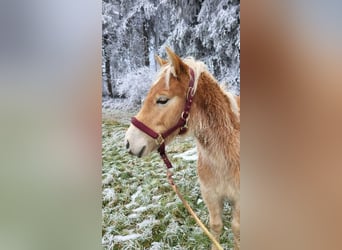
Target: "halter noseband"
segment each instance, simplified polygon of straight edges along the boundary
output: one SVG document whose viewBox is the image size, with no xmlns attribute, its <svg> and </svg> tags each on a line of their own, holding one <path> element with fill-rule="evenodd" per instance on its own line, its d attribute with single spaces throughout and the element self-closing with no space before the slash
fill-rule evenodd
<svg viewBox="0 0 342 250">
<path fill-rule="evenodd" d="M 187 125 L 189 117 L 189 113 L 195 92 L 194 89 L 194 83 L 195 79 L 194 72 L 191 68 L 189 68 L 190 74 L 190 78 L 188 90 L 187 92 L 185 105 L 182 113 L 178 121 L 174 126 L 162 133 L 158 133 L 153 130 L 140 121 L 135 117 L 131 117 L 131 123 L 140 130 L 148 135 L 153 138 L 158 146 L 158 151 L 161 157 L 168 168 L 172 168 L 172 165 L 167 156 L 165 150 L 165 139 L 180 127 L 179 135 L 184 134 L 187 130 Z"/>
</svg>

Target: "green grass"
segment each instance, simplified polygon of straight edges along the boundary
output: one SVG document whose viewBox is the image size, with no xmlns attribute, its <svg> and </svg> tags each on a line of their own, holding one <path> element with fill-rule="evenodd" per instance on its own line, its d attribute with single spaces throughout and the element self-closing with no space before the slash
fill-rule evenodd
<svg viewBox="0 0 342 250">
<path fill-rule="evenodd" d="M 158 154 L 154 153 L 144 158 L 137 158 L 127 154 L 124 145 L 124 136 L 128 126 L 105 118 L 102 124 L 102 138 L 103 142 L 102 155 L 103 162 L 102 177 L 102 188 L 103 192 L 102 213 L 103 218 L 102 233 L 102 242 L 104 249 L 209 249 L 210 242 L 189 214 L 168 183 L 166 176 L 166 169 Z M 184 140 L 178 139 L 166 148 L 173 167 L 174 179 L 181 192 L 203 222 L 208 225 L 208 213 L 204 203 L 201 198 L 196 171 L 196 161 L 185 161 L 180 158 L 173 158 L 172 156 L 190 149 L 196 145 L 190 138 Z M 229 222 L 229 207 L 226 205 L 224 214 L 225 228 L 221 238 L 222 246 L 226 249 L 232 248 L 232 235 Z M 123 236 L 133 237 L 123 240 Z"/>
</svg>

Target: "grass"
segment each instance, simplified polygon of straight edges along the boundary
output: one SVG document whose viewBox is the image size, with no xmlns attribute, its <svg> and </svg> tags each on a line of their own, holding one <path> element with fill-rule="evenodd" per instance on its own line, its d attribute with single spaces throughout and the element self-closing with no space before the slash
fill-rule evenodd
<svg viewBox="0 0 342 250">
<path fill-rule="evenodd" d="M 124 133 L 129 126 L 104 117 L 102 124 L 102 138 L 103 142 L 102 155 L 103 162 L 102 177 L 102 189 L 103 193 L 102 212 L 103 219 L 102 232 L 102 244 L 105 249 L 206 249 L 210 248 L 210 242 L 189 214 L 168 183 L 166 177 L 166 169 L 158 154 L 154 153 L 147 157 L 140 159 L 127 154 L 124 147 Z M 196 171 L 196 161 L 185 161 L 180 158 L 173 158 L 174 155 L 189 150 L 195 146 L 194 141 L 188 138 L 184 140 L 177 139 L 167 147 L 168 155 L 174 166 L 174 179 L 181 192 L 203 222 L 208 225 L 208 213 L 204 203 L 201 198 Z M 220 241 L 225 250 L 232 248 L 232 235 L 229 222 L 230 210 L 227 204 L 224 214 L 225 228 Z"/>
</svg>

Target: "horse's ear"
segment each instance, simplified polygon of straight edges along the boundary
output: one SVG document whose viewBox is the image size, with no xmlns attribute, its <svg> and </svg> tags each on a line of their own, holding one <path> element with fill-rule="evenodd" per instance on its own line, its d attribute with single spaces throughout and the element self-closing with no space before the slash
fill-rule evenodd
<svg viewBox="0 0 342 250">
<path fill-rule="evenodd" d="M 186 64 L 181 60 L 181 58 L 176 55 L 170 48 L 166 47 L 166 51 L 170 62 L 171 62 L 172 66 L 174 67 L 176 76 L 179 76 L 182 72 L 185 73 L 187 72 L 188 68 Z"/>
<path fill-rule="evenodd" d="M 159 66 L 162 66 L 168 63 L 167 60 L 162 59 L 162 58 L 157 55 L 155 55 L 155 60 L 158 62 Z"/>
</svg>

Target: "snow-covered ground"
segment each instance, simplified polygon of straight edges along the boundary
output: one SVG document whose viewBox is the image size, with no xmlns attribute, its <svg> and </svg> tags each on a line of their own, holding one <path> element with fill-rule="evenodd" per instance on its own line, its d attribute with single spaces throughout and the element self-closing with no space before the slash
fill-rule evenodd
<svg viewBox="0 0 342 250">
<path fill-rule="evenodd" d="M 198 156 L 197 155 L 197 149 L 195 148 L 191 148 L 193 149 L 188 150 L 183 153 L 176 154 L 172 157 L 175 158 L 180 158 L 184 160 L 185 161 L 196 161 Z"/>
<path fill-rule="evenodd" d="M 105 114 L 102 128 L 103 146 L 102 153 L 103 161 L 102 184 L 102 192 L 103 196 L 102 207 L 103 224 L 102 229 L 102 244 L 105 249 L 209 249 L 210 242 L 188 213 L 167 182 L 165 166 L 157 153 L 141 159 L 130 156 L 126 153 L 123 141 L 125 131 L 128 126 L 128 120 L 130 114 L 123 115 L 123 113 L 115 114 Z M 208 223 L 208 212 L 201 197 L 196 172 L 196 160 L 197 156 L 194 141 L 189 138 L 184 140 L 178 139 L 166 148 L 174 167 L 174 179 L 182 193 L 199 216 L 203 222 Z M 232 247 L 232 235 L 229 222 L 230 210 L 227 204 L 224 215 L 225 230 L 220 241 L 226 250 Z M 113 117 L 121 116 L 120 123 L 113 121 Z"/>
</svg>

